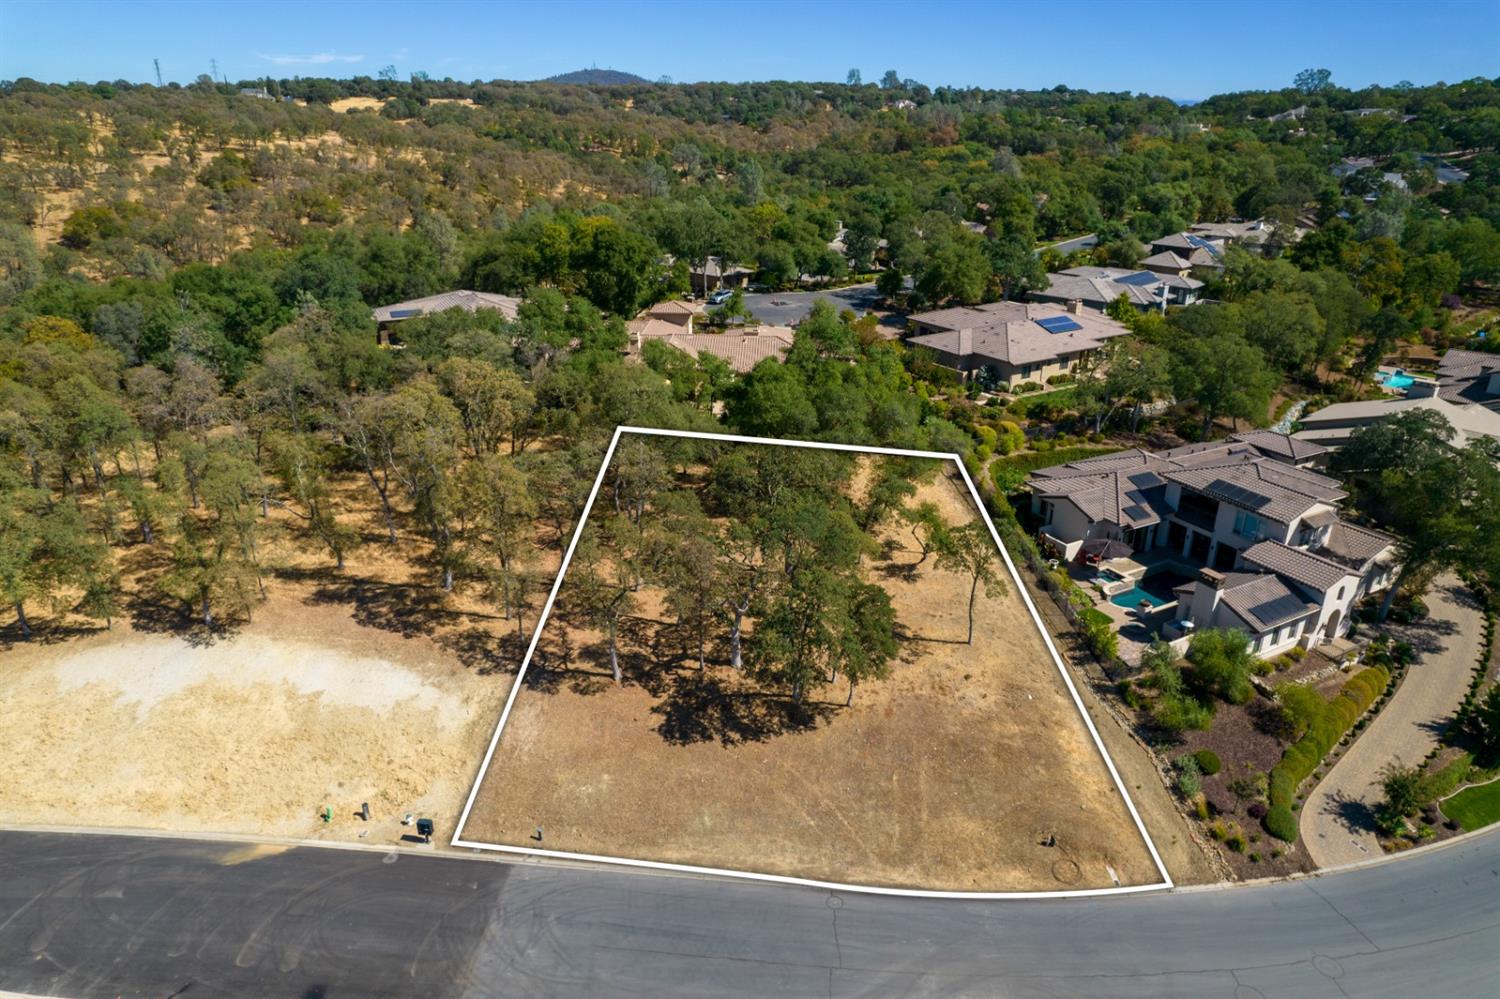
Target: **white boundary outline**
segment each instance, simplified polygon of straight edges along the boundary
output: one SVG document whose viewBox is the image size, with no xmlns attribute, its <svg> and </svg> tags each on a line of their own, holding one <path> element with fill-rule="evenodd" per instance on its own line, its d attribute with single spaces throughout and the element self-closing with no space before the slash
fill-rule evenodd
<svg viewBox="0 0 1500 999">
<path fill-rule="evenodd" d="M 1038 612 L 961 458 L 953 453 L 766 438 L 705 432 L 622 426 L 615 430 L 559 569 L 449 845 L 550 859 L 580 861 L 894 896 L 965 899 L 1037 899 L 1105 896 L 1167 890 L 1175 886 Z M 1028 611 L 1124 803 L 1163 881 L 1157 884 L 1057 891 L 981 892 L 938 891 L 849 884 L 771 874 L 478 842 L 462 839 L 465 826 L 545 626 L 620 439 L 624 433 L 776 446 L 797 447 L 951 461 L 956 465 Z"/>
</svg>

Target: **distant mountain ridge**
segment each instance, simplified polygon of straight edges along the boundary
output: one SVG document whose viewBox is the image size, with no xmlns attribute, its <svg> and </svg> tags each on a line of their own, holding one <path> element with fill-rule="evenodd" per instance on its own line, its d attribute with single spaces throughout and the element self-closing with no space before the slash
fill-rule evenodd
<svg viewBox="0 0 1500 999">
<path fill-rule="evenodd" d="M 640 84 L 652 82 L 636 74 L 610 69 L 589 68 L 561 74 L 547 78 L 541 82 L 564 84 L 595 85 L 609 85 Z"/>
</svg>

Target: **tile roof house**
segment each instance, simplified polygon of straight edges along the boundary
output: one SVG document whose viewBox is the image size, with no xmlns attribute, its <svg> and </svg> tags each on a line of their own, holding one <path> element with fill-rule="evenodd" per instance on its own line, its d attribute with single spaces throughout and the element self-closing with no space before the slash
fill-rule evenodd
<svg viewBox="0 0 1500 999">
<path fill-rule="evenodd" d="M 766 325 L 750 326 L 738 330 L 715 334 L 686 334 L 681 327 L 658 319 L 648 318 L 627 324 L 633 348 L 638 351 L 648 340 L 663 343 L 696 358 L 704 352 L 724 360 L 736 373 L 745 374 L 766 358 L 783 359 L 792 346 L 794 333 L 790 327 Z"/>
<path fill-rule="evenodd" d="M 1226 244 L 1224 240 L 1185 232 L 1162 237 L 1151 243 L 1152 255 L 1141 261 L 1144 268 L 1162 273 L 1176 273 L 1184 275 L 1193 269 L 1222 270 Z"/>
<path fill-rule="evenodd" d="M 640 314 L 641 319 L 668 324 L 674 327 L 676 332 L 692 333 L 694 320 L 702 313 L 701 307 L 679 300 L 666 300 L 652 305 Z"/>
<path fill-rule="evenodd" d="M 1435 397 L 1393 398 L 1333 404 L 1301 417 L 1295 437 L 1299 440 L 1331 449 L 1343 446 L 1358 430 L 1400 413 L 1416 410 L 1429 410 L 1439 413 L 1454 429 L 1453 444 L 1463 446 L 1476 437 L 1490 437 L 1500 441 L 1500 412 L 1477 403 L 1463 404 L 1453 402 L 1439 394 Z"/>
<path fill-rule="evenodd" d="M 1458 404 L 1472 404 L 1500 410 L 1500 354 L 1454 348 L 1447 351 L 1440 360 L 1436 374 L 1439 398 Z"/>
<path fill-rule="evenodd" d="M 1193 269 L 1222 270 L 1224 253 L 1231 245 L 1258 252 L 1265 251 L 1276 228 L 1269 223 L 1259 219 L 1248 221 L 1194 223 L 1185 231 L 1164 236 L 1150 243 L 1151 255 L 1142 260 L 1142 266 L 1158 273 L 1188 276 Z"/>
<path fill-rule="evenodd" d="M 1332 448 L 1344 445 L 1357 430 L 1399 413 L 1418 409 L 1438 412 L 1454 429 L 1453 444 L 1461 446 L 1478 437 L 1500 438 L 1500 354 L 1451 348 L 1442 356 L 1434 378 L 1419 378 L 1406 388 L 1404 397 L 1334 404 L 1301 417 L 1297 438 Z"/>
<path fill-rule="evenodd" d="M 379 307 L 373 310 L 373 317 L 377 324 L 377 341 L 386 344 L 399 345 L 400 339 L 392 334 L 392 328 L 404 320 L 432 315 L 455 308 L 471 312 L 482 310 L 498 310 L 508 321 L 516 318 L 520 300 L 509 296 L 469 290 L 456 290 Z"/>
<path fill-rule="evenodd" d="M 1081 266 L 1048 274 L 1049 286 L 1045 289 L 1029 291 L 1029 300 L 1065 304 L 1074 301 L 1101 312 L 1123 295 L 1130 304 L 1143 311 L 1162 308 L 1166 305 L 1188 305 L 1196 302 L 1204 282 L 1174 273 L 1159 273 L 1154 271 L 1092 266 Z"/>
<path fill-rule="evenodd" d="M 992 386 L 1014 387 L 1025 382 L 1043 382 L 1050 376 L 1072 372 L 1080 360 L 1113 338 L 1127 334 L 1129 329 L 1109 317 L 1083 309 L 1076 301 L 1064 307 L 1050 304 L 1001 301 L 974 307 L 956 307 L 916 314 L 909 318 L 914 332 L 906 341 L 910 346 L 931 349 L 937 363 Z"/>
<path fill-rule="evenodd" d="M 1335 638 L 1346 631 L 1353 602 L 1390 584 L 1395 574 L 1395 539 L 1341 520 L 1337 506 L 1347 496 L 1337 481 L 1308 468 L 1326 454 L 1317 444 L 1268 431 L 1254 431 L 1221 441 L 1156 452 L 1135 449 L 1036 470 L 1027 481 L 1033 514 L 1041 520 L 1040 538 L 1069 559 L 1080 553 L 1084 540 L 1103 537 L 1123 541 L 1148 562 L 1206 567 L 1200 579 L 1177 587 L 1177 619 L 1188 627 L 1240 627 L 1252 636 L 1257 653 L 1270 656 L 1300 642 L 1306 645 Z"/>
</svg>

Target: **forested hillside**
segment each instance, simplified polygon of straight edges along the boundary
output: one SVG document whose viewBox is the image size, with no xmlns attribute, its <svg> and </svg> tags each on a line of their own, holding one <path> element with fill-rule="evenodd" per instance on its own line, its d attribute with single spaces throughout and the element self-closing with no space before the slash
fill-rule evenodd
<svg viewBox="0 0 1500 999">
<path fill-rule="evenodd" d="M 268 98 L 205 79 L 190 87 L 3 84 L 0 105 L 0 591 L 15 611 L 118 614 L 123 594 L 161 594 L 204 621 L 247 612 L 265 587 L 267 523 L 287 545 L 338 566 L 358 542 L 393 547 L 437 588 L 492 592 L 508 609 L 545 566 L 576 515 L 606 436 L 619 423 L 699 427 L 973 452 L 975 463 L 1024 443 L 1016 426 L 1038 411 L 974 406 L 941 373 L 869 329 L 821 311 L 803 325 L 790 356 L 737 378 L 720 364 L 652 351 L 645 366 L 625 358 L 624 318 L 686 288 L 688 264 L 720 255 L 749 264 L 773 288 L 876 271 L 898 305 L 981 301 L 1037 285 L 1056 254 L 1033 255 L 1039 244 L 1095 231 L 1094 261 L 1134 265 L 1145 242 L 1198 221 L 1266 217 L 1281 235 L 1269 259 L 1235 253 L 1211 292 L 1222 304 L 1136 318 L 1116 363 L 1040 412 L 1076 432 L 1140 431 L 1141 402 L 1177 398 L 1170 426 L 1197 434 L 1225 419 L 1264 421 L 1278 391 L 1358 393 L 1360 377 L 1400 342 L 1460 343 L 1500 277 L 1500 86 L 1494 81 L 1354 92 L 1329 87 L 1216 97 L 1194 107 L 1125 94 L 931 89 L 891 77 L 883 87 L 804 83 L 575 86 L 389 79 L 248 81 Z M 400 353 L 376 347 L 371 307 L 460 286 L 525 296 L 518 321 L 459 313 L 407 322 Z M 1442 184 L 1425 153 L 1467 170 L 1465 182 Z M 1342 182 L 1330 170 L 1353 155 L 1381 161 Z M 1306 105 L 1301 118 L 1271 122 L 1266 116 Z M 844 252 L 829 248 L 842 223 Z"/>
</svg>

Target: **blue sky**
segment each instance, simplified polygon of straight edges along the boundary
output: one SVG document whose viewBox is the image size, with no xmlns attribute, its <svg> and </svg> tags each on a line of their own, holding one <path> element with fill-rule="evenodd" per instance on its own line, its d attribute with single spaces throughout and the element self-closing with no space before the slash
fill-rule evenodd
<svg viewBox="0 0 1500 999">
<path fill-rule="evenodd" d="M 1077 88 L 1145 92 L 1183 99 L 1236 90 L 1280 88 L 1302 67 L 1327 67 L 1341 85 L 1424 83 L 1500 75 L 1500 0 L 1260 0 L 987 2 L 947 0 L 851 3 L 731 0 L 628 2 L 557 0 L 549 3 L 455 2 L 192 0 L 154 3 L 86 0 L 0 0 L 0 79 L 150 81 L 155 56 L 166 79 L 188 82 L 216 62 L 227 78 L 374 75 L 384 65 L 459 79 L 533 79 L 593 65 L 677 80 L 842 80 L 852 66 L 873 82 L 888 68 L 931 85 L 1037 88 L 1065 84 Z"/>
</svg>

